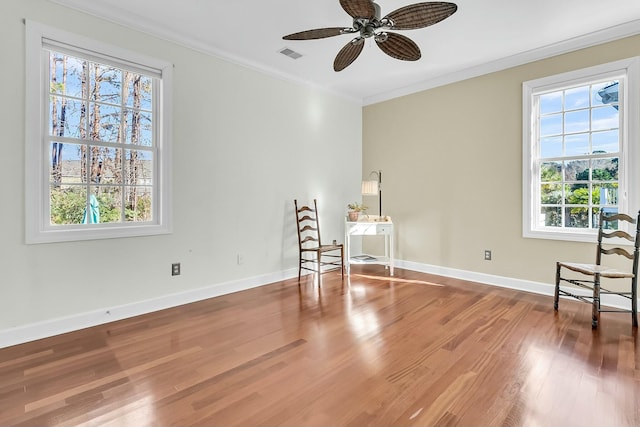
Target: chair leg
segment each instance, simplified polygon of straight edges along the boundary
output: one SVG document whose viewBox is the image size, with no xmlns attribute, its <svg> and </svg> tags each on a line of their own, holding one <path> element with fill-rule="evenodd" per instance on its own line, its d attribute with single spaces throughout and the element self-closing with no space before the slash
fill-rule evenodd
<svg viewBox="0 0 640 427">
<path fill-rule="evenodd" d="M 556 274 L 555 283 L 554 304 L 554 310 L 558 312 L 559 296 L 560 276 L 561 266 L 559 262 L 557 262 Z"/>
<path fill-rule="evenodd" d="M 298 285 L 300 285 L 301 276 L 302 264 L 302 255 L 300 255 L 299 262 L 298 282 Z"/>
<path fill-rule="evenodd" d="M 633 327 L 638 327 L 637 310 L 637 279 L 634 278 L 632 281 L 632 288 L 631 292 L 632 300 L 632 323 Z"/>
<path fill-rule="evenodd" d="M 317 259 L 317 267 L 318 283 L 319 288 L 321 285 L 322 272 L 321 271 L 321 253 L 318 251 L 316 255 Z"/>
<path fill-rule="evenodd" d="M 599 320 L 600 308 L 600 277 L 598 273 L 595 276 L 593 292 L 592 323 L 592 329 L 597 329 Z"/>
<path fill-rule="evenodd" d="M 341 277 L 343 281 L 344 279 L 344 249 L 345 248 L 341 247 Z"/>
</svg>

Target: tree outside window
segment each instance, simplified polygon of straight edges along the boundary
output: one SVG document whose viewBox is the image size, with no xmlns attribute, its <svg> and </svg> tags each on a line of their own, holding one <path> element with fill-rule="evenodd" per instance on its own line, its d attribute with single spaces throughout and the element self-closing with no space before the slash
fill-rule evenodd
<svg viewBox="0 0 640 427">
<path fill-rule="evenodd" d="M 85 215 L 91 210 L 99 212 L 100 221 L 108 223 L 134 221 L 144 222 L 153 220 L 152 199 L 154 154 L 152 97 L 153 81 L 151 77 L 50 50 L 50 153 L 50 205 L 51 225 L 92 224 L 97 219 L 97 215 Z"/>
</svg>

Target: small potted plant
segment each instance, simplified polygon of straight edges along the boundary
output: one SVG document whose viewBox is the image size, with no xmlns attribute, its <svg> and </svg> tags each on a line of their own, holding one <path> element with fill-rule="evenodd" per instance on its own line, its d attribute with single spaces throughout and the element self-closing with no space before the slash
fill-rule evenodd
<svg viewBox="0 0 640 427">
<path fill-rule="evenodd" d="M 363 205 L 356 202 L 347 205 L 348 209 L 349 209 L 348 214 L 348 220 L 351 221 L 357 221 L 360 213 L 365 213 L 368 208 L 369 207 Z"/>
</svg>

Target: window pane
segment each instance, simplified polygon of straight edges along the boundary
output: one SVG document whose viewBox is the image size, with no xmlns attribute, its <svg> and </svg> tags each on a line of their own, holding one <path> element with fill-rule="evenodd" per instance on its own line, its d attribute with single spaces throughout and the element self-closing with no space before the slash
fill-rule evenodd
<svg viewBox="0 0 640 427">
<path fill-rule="evenodd" d="M 589 107 L 589 86 L 581 87 L 565 90 L 565 110 L 577 109 L 581 108 L 585 108 Z"/>
<path fill-rule="evenodd" d="M 611 130 L 613 131 L 595 132 L 592 135 L 592 149 L 593 153 L 617 153 L 619 150 L 619 130 Z"/>
<path fill-rule="evenodd" d="M 589 134 L 587 133 L 568 135 L 564 137 L 565 145 L 565 155 L 570 156 L 585 155 L 590 153 L 589 144 Z"/>
<path fill-rule="evenodd" d="M 562 184 L 541 184 L 540 195 L 541 193 L 541 204 L 558 204 L 562 203 Z"/>
<path fill-rule="evenodd" d="M 122 72 L 115 68 L 92 63 L 90 69 L 90 80 L 91 100 L 114 104 L 121 104 Z"/>
<path fill-rule="evenodd" d="M 119 141 L 119 137 L 121 116 L 121 108 L 104 104 L 94 103 L 90 103 L 90 125 L 91 139 L 96 140 L 115 143 Z"/>
<path fill-rule="evenodd" d="M 125 170 L 126 183 L 130 185 L 152 185 L 153 171 L 153 155 L 151 152 L 140 150 L 125 150 L 125 163 L 124 172 Z"/>
<path fill-rule="evenodd" d="M 545 116 L 540 119 L 540 136 L 554 135 L 562 134 L 562 114 L 555 114 L 553 115 Z"/>
<path fill-rule="evenodd" d="M 589 228 L 589 208 L 573 208 L 565 208 L 565 227 L 578 228 Z"/>
<path fill-rule="evenodd" d="M 51 64 L 49 72 L 50 72 L 50 92 L 78 98 L 83 98 L 82 93 L 82 82 L 86 80 L 86 72 L 87 62 L 83 61 L 79 58 L 68 56 L 58 52 L 51 52 L 50 55 Z"/>
<path fill-rule="evenodd" d="M 601 107 L 592 109 L 592 131 L 600 130 L 617 129 L 619 126 L 619 114 L 618 110 L 610 106 L 605 107 Z"/>
<path fill-rule="evenodd" d="M 589 180 L 589 160 L 575 160 L 566 162 L 564 166 L 565 170 L 564 173 L 565 181 Z"/>
<path fill-rule="evenodd" d="M 85 208 L 83 213 L 82 224 L 101 224 L 100 209 L 100 203 L 97 197 L 96 198 L 95 189 L 90 192 L 88 208 Z"/>
<path fill-rule="evenodd" d="M 618 181 L 618 158 L 610 158 L 608 159 L 593 159 L 592 162 L 593 167 L 592 178 L 593 180 L 604 181 Z"/>
<path fill-rule="evenodd" d="M 144 222 L 152 220 L 152 196 L 151 187 L 125 187 L 126 201 L 126 211 L 125 209 L 126 216 L 125 220 L 133 222 Z"/>
<path fill-rule="evenodd" d="M 82 145 L 68 143 L 50 142 L 50 149 L 51 156 L 50 163 L 50 177 L 51 183 L 65 184 L 80 183 L 84 181 L 82 177 L 82 167 L 81 160 L 82 156 L 81 149 Z"/>
<path fill-rule="evenodd" d="M 558 182 L 562 180 L 562 176 L 561 174 L 562 168 L 562 164 L 559 162 L 543 162 L 541 165 L 541 182 Z"/>
<path fill-rule="evenodd" d="M 90 170 L 91 182 L 101 184 L 122 184 L 122 149 L 116 149 L 105 147 L 92 147 L 92 153 L 90 162 L 91 168 Z"/>
<path fill-rule="evenodd" d="M 539 224 L 544 226 L 557 227 L 562 227 L 562 207 L 542 207 L 540 216 L 539 220 Z"/>
<path fill-rule="evenodd" d="M 147 110 L 152 110 L 152 78 L 128 72 L 125 72 L 125 79 L 127 99 L 126 100 L 126 106 Z"/>
<path fill-rule="evenodd" d="M 618 184 L 595 184 L 593 187 L 594 201 L 597 201 L 601 205 L 618 205 Z"/>
<path fill-rule="evenodd" d="M 570 204 L 589 204 L 589 189 L 588 184 L 565 184 L 565 203 Z"/>
<path fill-rule="evenodd" d="M 122 188 L 118 186 L 102 186 L 98 187 L 92 186 L 91 189 L 92 193 L 95 194 L 98 201 L 100 223 L 117 223 L 122 222 Z"/>
<path fill-rule="evenodd" d="M 539 96 L 540 112 L 542 114 L 546 114 L 551 113 L 558 112 L 562 111 L 562 91 L 547 94 Z"/>
<path fill-rule="evenodd" d="M 579 110 L 565 113 L 564 120 L 564 132 L 569 133 L 580 132 L 584 132 L 589 131 L 589 110 Z"/>
<path fill-rule="evenodd" d="M 125 142 L 127 143 L 149 147 L 153 145 L 152 134 L 152 113 L 136 110 L 126 109 L 125 112 L 126 116 L 125 118 L 127 127 L 126 128 Z"/>
<path fill-rule="evenodd" d="M 557 136 L 555 137 L 551 137 L 541 138 L 540 143 L 540 148 L 541 152 L 540 154 L 542 158 L 555 157 L 560 157 L 562 154 L 562 136 Z"/>
<path fill-rule="evenodd" d="M 592 106 L 607 105 L 614 105 L 618 103 L 618 99 L 619 83 L 617 80 L 612 82 L 605 82 L 592 85 Z"/>
<path fill-rule="evenodd" d="M 64 185 L 62 186 L 50 186 L 50 225 L 57 225 L 81 224 L 84 214 L 87 201 L 86 186 L 70 185 Z"/>
<path fill-rule="evenodd" d="M 63 136 L 73 138 L 84 138 L 86 134 L 83 130 L 85 117 L 82 114 L 82 102 L 63 97 L 58 97 L 51 97 L 49 113 L 50 114 L 49 129 L 49 135 L 56 136 Z"/>
</svg>

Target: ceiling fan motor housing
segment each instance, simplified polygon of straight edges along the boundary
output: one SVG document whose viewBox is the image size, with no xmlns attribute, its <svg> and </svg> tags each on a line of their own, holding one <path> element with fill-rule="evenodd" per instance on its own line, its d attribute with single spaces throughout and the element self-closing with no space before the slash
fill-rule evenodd
<svg viewBox="0 0 640 427">
<path fill-rule="evenodd" d="M 367 38 L 371 37 L 376 36 L 375 31 L 380 28 L 385 27 L 391 27 L 391 24 L 388 19 L 381 19 L 381 10 L 380 6 L 376 3 L 372 3 L 375 9 L 375 16 L 371 18 L 367 17 L 355 17 L 353 20 L 353 28 L 355 32 L 359 32 L 361 37 Z"/>
</svg>

